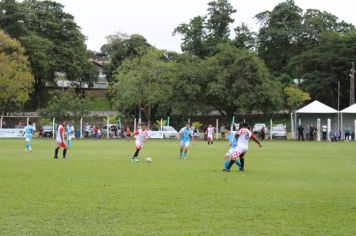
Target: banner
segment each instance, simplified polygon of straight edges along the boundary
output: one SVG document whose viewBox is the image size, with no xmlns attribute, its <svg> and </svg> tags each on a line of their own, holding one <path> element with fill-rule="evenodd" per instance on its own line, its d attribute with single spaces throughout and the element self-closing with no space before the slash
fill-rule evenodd
<svg viewBox="0 0 356 236">
<path fill-rule="evenodd" d="M 0 138 L 22 138 L 24 137 L 24 133 L 23 129 L 9 129 L 5 128 L 7 129 L 0 129 Z"/>
<path fill-rule="evenodd" d="M 149 138 L 154 139 L 162 139 L 164 138 L 163 133 L 162 131 L 149 131 Z"/>
</svg>

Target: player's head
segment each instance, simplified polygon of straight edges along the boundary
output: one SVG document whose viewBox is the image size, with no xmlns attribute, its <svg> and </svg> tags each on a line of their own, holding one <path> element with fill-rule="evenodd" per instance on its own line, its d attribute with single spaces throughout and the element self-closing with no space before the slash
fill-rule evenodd
<svg viewBox="0 0 356 236">
<path fill-rule="evenodd" d="M 30 120 L 29 125 L 32 125 L 32 122 Z"/>
<path fill-rule="evenodd" d="M 186 128 L 190 128 L 191 126 L 191 125 L 188 121 L 186 124 Z"/>
<path fill-rule="evenodd" d="M 225 126 L 225 131 L 228 133 L 232 132 L 231 131 L 231 127 L 229 126 Z"/>
<path fill-rule="evenodd" d="M 147 127 L 145 123 L 141 123 L 140 126 L 142 130 L 146 130 Z"/>
<path fill-rule="evenodd" d="M 249 125 L 245 122 L 244 122 L 239 125 L 239 129 L 240 129 L 244 128 L 249 129 Z"/>
<path fill-rule="evenodd" d="M 212 127 L 212 124 L 209 124 L 209 127 Z"/>
</svg>

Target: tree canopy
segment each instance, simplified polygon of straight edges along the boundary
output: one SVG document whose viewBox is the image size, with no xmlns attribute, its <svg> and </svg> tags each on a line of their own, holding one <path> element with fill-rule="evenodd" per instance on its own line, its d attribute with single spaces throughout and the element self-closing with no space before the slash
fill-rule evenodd
<svg viewBox="0 0 356 236">
<path fill-rule="evenodd" d="M 2 31 L 0 31 L 0 113 L 3 114 L 7 112 L 15 110 L 21 107 L 29 98 L 29 94 L 32 89 L 33 77 L 30 70 L 27 56 L 25 56 L 25 50 L 17 40 L 13 39 Z"/>
</svg>

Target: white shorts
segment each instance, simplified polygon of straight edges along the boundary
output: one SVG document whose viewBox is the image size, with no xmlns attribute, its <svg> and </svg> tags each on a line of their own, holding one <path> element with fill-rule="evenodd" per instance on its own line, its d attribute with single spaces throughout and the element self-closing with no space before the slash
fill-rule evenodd
<svg viewBox="0 0 356 236">
<path fill-rule="evenodd" d="M 235 149 L 235 147 L 232 147 L 232 149 L 231 147 L 225 155 L 226 156 L 230 158 L 231 158 Z"/>
<path fill-rule="evenodd" d="M 135 146 L 136 144 L 136 149 L 140 149 L 138 150 L 142 149 L 143 145 L 144 144 L 140 142 L 136 142 Z"/>
<path fill-rule="evenodd" d="M 30 142 L 32 138 L 28 137 L 26 137 L 26 142 Z"/>
<path fill-rule="evenodd" d="M 247 152 L 248 148 L 239 146 L 235 147 L 232 153 L 232 157 L 234 158 L 238 157 L 242 154 Z"/>
<path fill-rule="evenodd" d="M 190 141 L 184 141 L 186 142 L 181 141 L 181 147 L 189 147 L 190 143 Z"/>
<path fill-rule="evenodd" d="M 211 135 L 213 134 L 209 135 L 208 134 L 207 139 L 212 140 L 213 140 L 213 135 Z"/>
</svg>

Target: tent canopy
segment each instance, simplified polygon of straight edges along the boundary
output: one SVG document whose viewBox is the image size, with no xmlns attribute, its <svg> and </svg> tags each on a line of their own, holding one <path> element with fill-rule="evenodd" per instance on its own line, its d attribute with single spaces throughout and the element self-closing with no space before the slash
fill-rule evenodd
<svg viewBox="0 0 356 236">
<path fill-rule="evenodd" d="M 311 103 L 296 111 L 296 113 L 300 113 L 315 114 L 333 114 L 338 113 L 338 111 L 316 100 Z"/>
<path fill-rule="evenodd" d="M 355 104 L 351 105 L 351 106 L 346 108 L 341 111 L 341 113 L 356 113 L 356 104 Z"/>
</svg>

